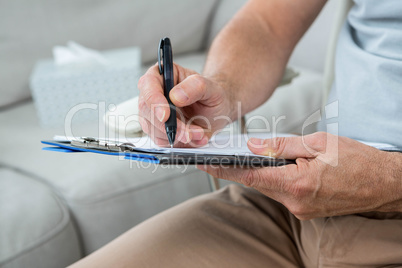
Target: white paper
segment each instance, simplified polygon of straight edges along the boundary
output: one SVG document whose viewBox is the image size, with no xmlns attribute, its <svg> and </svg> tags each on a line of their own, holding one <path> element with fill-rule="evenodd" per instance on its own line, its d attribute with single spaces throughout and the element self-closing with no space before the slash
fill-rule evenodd
<svg viewBox="0 0 402 268">
<path fill-rule="evenodd" d="M 373 142 L 369 142 L 357 140 L 360 142 L 370 146 L 376 148 L 380 150 L 398 151 L 402 151 L 402 148 L 400 148 L 396 146 L 384 143 Z"/>
<path fill-rule="evenodd" d="M 200 154 L 223 155 L 254 155 L 247 146 L 247 141 L 251 138 L 256 138 L 267 139 L 272 137 L 272 133 L 253 133 L 255 134 L 232 135 L 226 135 L 220 134 L 212 138 L 207 145 L 199 148 L 162 148 L 155 145 L 149 137 L 135 138 L 128 138 L 127 142 L 133 143 L 136 147 L 149 152 L 173 153 L 195 153 Z M 285 137 L 295 136 L 294 135 L 286 134 L 279 134 L 276 136 Z"/>
<path fill-rule="evenodd" d="M 254 155 L 247 146 L 247 141 L 251 138 L 256 138 L 265 139 L 272 138 L 272 133 L 251 133 L 253 134 L 231 135 L 220 134 L 212 138 L 206 146 L 198 148 L 163 148 L 156 145 L 149 136 L 147 136 L 136 138 L 129 138 L 114 140 L 112 141 L 119 143 L 132 143 L 139 151 L 151 153 L 195 153 L 200 154 L 223 155 Z M 382 150 L 396 150 L 401 149 L 392 145 L 380 143 L 368 142 L 359 141 L 365 144 Z M 77 138 L 62 136 L 55 136 L 53 140 L 60 141 L 70 141 Z M 282 133 L 274 136 L 276 137 L 290 137 L 295 135 Z M 101 140 L 109 140 L 111 139 L 99 138 Z"/>
</svg>

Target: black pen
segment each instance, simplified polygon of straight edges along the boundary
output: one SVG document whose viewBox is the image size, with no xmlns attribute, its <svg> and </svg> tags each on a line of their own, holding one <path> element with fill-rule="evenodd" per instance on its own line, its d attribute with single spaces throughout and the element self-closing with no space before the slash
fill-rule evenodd
<svg viewBox="0 0 402 268">
<path fill-rule="evenodd" d="M 165 127 L 167 135 L 171 148 L 173 148 L 174 143 L 177 129 L 176 108 L 170 99 L 169 94 L 171 90 L 174 86 L 174 73 L 172 48 L 171 43 L 169 38 L 165 37 L 166 38 L 161 39 L 159 44 L 158 51 L 158 59 L 159 71 L 162 76 L 163 73 L 164 87 L 164 95 L 169 103 L 170 109 L 170 115 L 168 119 L 165 123 Z"/>
</svg>

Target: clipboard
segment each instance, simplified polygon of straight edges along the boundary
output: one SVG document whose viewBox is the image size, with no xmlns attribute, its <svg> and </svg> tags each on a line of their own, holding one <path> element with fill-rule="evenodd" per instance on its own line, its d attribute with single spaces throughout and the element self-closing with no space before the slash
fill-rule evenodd
<svg viewBox="0 0 402 268">
<path fill-rule="evenodd" d="M 152 153 L 146 152 L 130 143 L 118 143 L 90 137 L 84 137 L 68 141 L 45 140 L 40 142 L 47 146 L 42 150 L 70 153 L 80 152 L 101 154 L 113 156 L 122 156 L 128 160 L 139 161 L 164 165 L 218 165 L 250 168 L 273 167 L 278 167 L 290 164 L 295 164 L 295 160 L 291 160 L 252 155 L 218 155 L 220 154 L 213 155 L 209 154 L 173 152 L 167 153 Z"/>
</svg>

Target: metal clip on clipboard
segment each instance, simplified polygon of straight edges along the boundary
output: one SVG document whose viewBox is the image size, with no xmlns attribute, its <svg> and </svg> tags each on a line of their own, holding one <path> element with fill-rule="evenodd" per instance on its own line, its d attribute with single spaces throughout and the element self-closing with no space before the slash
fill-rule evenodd
<svg viewBox="0 0 402 268">
<path fill-rule="evenodd" d="M 82 137 L 71 141 L 71 145 L 77 147 L 90 149 L 94 149 L 113 152 L 123 152 L 132 151 L 135 147 L 135 145 L 131 143 L 117 143 L 112 141 L 93 138 L 94 137 Z"/>
</svg>

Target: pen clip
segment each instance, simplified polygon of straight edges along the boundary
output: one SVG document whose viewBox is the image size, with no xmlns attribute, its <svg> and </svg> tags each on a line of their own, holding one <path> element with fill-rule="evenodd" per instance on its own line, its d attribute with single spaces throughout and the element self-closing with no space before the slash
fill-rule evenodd
<svg viewBox="0 0 402 268">
<path fill-rule="evenodd" d="M 160 41 L 158 49 L 158 60 L 159 72 L 162 76 L 163 72 L 163 67 L 162 63 L 163 59 L 162 60 L 163 54 L 163 49 L 164 43 L 164 39 L 160 39 Z"/>
</svg>

